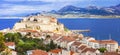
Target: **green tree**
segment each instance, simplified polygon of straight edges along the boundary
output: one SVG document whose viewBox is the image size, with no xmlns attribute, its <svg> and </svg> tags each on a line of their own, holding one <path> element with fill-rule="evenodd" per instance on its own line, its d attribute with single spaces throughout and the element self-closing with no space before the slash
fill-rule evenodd
<svg viewBox="0 0 120 55">
<path fill-rule="evenodd" d="M 13 42 L 18 43 L 21 36 L 21 34 L 19 33 L 8 33 L 4 35 L 5 39 L 5 41 L 9 42 Z"/>
<path fill-rule="evenodd" d="M 6 47 L 5 51 L 1 52 L 1 55 L 12 55 L 11 50 L 7 48 Z"/>
<path fill-rule="evenodd" d="M 46 35 L 46 38 L 50 38 L 51 36 L 50 35 Z"/>
<path fill-rule="evenodd" d="M 64 31 L 68 32 L 69 30 L 69 28 L 68 30 L 65 26 L 64 29 Z"/>
<path fill-rule="evenodd" d="M 105 48 L 99 48 L 98 50 L 102 53 L 103 53 L 108 50 Z"/>
<path fill-rule="evenodd" d="M 57 46 L 53 41 L 52 39 L 50 42 L 51 43 L 47 45 L 51 48 L 49 49 L 55 49 Z"/>
<path fill-rule="evenodd" d="M 13 33 L 8 33 L 4 35 L 5 39 L 5 41 L 13 41 Z"/>
<path fill-rule="evenodd" d="M 0 52 L 5 50 L 6 48 L 5 44 L 4 43 L 4 37 L 2 33 L 0 33 Z"/>
</svg>

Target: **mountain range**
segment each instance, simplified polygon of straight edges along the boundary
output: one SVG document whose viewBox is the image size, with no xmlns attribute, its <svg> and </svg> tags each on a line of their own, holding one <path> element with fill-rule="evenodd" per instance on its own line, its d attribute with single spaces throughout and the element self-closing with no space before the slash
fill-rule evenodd
<svg viewBox="0 0 120 55">
<path fill-rule="evenodd" d="M 120 4 L 119 4 L 115 6 L 105 7 L 101 7 L 93 6 L 89 6 L 84 8 L 78 7 L 72 5 L 68 5 L 56 11 L 54 10 L 50 11 L 49 13 L 59 14 L 60 15 L 73 14 L 86 14 L 90 15 L 88 14 L 93 15 L 100 15 L 104 16 L 111 15 L 120 15 Z"/>
<path fill-rule="evenodd" d="M 49 15 L 54 14 L 52 15 L 53 17 L 55 13 L 55 17 L 56 15 L 60 16 L 58 15 L 63 16 L 68 14 L 69 16 L 69 14 L 79 16 L 77 15 L 81 15 L 81 14 L 85 16 L 88 15 L 94 15 L 107 16 L 114 16 L 112 15 L 120 16 L 120 4 L 118 4 L 118 5 L 106 7 L 101 7 L 93 6 L 89 6 L 84 8 L 78 7 L 71 5 L 69 5 L 65 6 L 58 10 L 45 11 L 41 12 L 40 11 L 38 12 L 33 12 L 21 14 L 10 15 L 10 16 L 21 16 L 19 17 L 23 16 L 21 17 L 26 16 L 34 15 L 41 14 L 47 14 Z M 9 18 L 9 15 L 3 15 L 5 16 L 2 17 L 7 17 L 8 16 Z"/>
</svg>

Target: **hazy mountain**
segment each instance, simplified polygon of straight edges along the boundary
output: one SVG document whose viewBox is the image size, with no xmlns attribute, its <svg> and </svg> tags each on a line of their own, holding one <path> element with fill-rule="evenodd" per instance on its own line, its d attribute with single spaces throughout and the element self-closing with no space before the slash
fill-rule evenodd
<svg viewBox="0 0 120 55">
<path fill-rule="evenodd" d="M 99 15 L 120 15 L 120 4 L 118 5 L 109 7 L 105 7 L 99 8 L 96 6 L 89 6 L 85 8 L 77 7 L 72 5 L 68 5 L 62 8 L 57 11 L 54 11 L 54 13 L 63 15 L 66 14 L 86 14 Z"/>
</svg>

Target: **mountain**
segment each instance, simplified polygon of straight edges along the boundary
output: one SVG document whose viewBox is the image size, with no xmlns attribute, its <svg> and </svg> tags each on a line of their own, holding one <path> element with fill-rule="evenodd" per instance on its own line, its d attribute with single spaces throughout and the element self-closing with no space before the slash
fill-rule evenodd
<svg viewBox="0 0 120 55">
<path fill-rule="evenodd" d="M 62 15 L 69 14 L 84 14 L 97 15 L 104 15 L 102 16 L 107 15 L 120 15 L 120 4 L 119 4 L 115 6 L 105 7 L 98 8 L 97 6 L 89 6 L 85 8 L 77 7 L 72 5 L 68 5 L 62 8 L 55 12 L 54 13 Z"/>
<path fill-rule="evenodd" d="M 57 11 L 61 12 L 72 11 L 78 11 L 80 8 L 70 5 L 66 6 L 61 9 Z"/>
</svg>

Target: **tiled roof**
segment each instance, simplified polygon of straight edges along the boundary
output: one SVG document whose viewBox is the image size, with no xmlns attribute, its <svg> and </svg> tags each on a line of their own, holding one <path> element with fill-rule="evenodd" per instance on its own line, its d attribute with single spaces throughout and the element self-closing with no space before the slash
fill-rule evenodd
<svg viewBox="0 0 120 55">
<path fill-rule="evenodd" d="M 70 55 L 73 55 L 75 53 L 72 51 L 70 51 Z"/>
<path fill-rule="evenodd" d="M 90 40 L 89 42 L 99 43 L 99 41 L 95 40 Z"/>
<path fill-rule="evenodd" d="M 106 52 L 102 55 L 120 55 L 120 54 L 119 54 L 116 52 Z"/>
<path fill-rule="evenodd" d="M 16 44 L 13 42 L 6 42 L 5 45 L 8 46 L 14 46 Z"/>
<path fill-rule="evenodd" d="M 72 42 L 70 41 L 75 41 L 75 38 L 69 36 L 65 36 L 59 39 L 61 42 L 63 41 Z"/>
<path fill-rule="evenodd" d="M 30 55 L 48 55 L 48 53 L 44 51 L 40 50 L 32 50 L 32 54 Z"/>
<path fill-rule="evenodd" d="M 97 51 L 95 50 L 97 49 L 90 48 L 86 48 L 81 52 L 83 53 L 88 51 L 93 52 Z"/>
<path fill-rule="evenodd" d="M 80 42 L 78 41 L 74 41 L 76 42 L 72 43 L 72 46 L 78 46 L 83 43 Z"/>
<path fill-rule="evenodd" d="M 80 46 L 78 49 L 81 50 L 85 49 L 87 46 L 85 45 Z"/>
<path fill-rule="evenodd" d="M 114 40 L 100 40 L 99 43 L 102 44 L 114 44 L 119 43 Z"/>
<path fill-rule="evenodd" d="M 120 45 L 118 48 L 120 49 Z"/>
<path fill-rule="evenodd" d="M 51 36 L 52 40 L 55 40 L 59 38 L 59 36 Z"/>
<path fill-rule="evenodd" d="M 91 42 L 103 44 L 114 44 L 119 43 L 113 40 L 89 40 L 89 42 Z"/>
<path fill-rule="evenodd" d="M 58 53 L 62 51 L 62 49 L 55 49 L 50 51 L 50 52 L 54 53 Z"/>
</svg>

